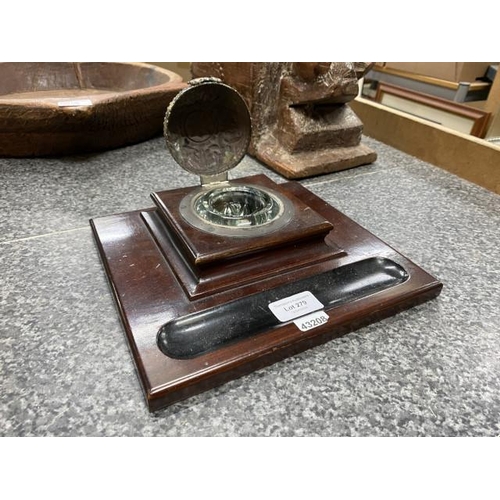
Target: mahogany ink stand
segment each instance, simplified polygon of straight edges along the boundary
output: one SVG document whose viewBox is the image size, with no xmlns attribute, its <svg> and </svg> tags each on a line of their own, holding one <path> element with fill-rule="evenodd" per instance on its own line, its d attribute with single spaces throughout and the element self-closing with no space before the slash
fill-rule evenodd
<svg viewBox="0 0 500 500">
<path fill-rule="evenodd" d="M 215 79 L 201 78 L 192 82 L 173 99 L 165 118 L 165 138 L 174 158 L 184 169 L 201 175 L 201 186 L 152 193 L 153 208 L 92 219 L 91 224 L 105 269 L 114 295 L 149 408 L 153 411 L 219 385 L 437 296 L 443 287 L 440 282 L 370 233 L 296 182 L 275 183 L 262 174 L 228 182 L 226 173 L 244 157 L 250 138 L 250 117 L 244 101 L 235 90 Z"/>
</svg>

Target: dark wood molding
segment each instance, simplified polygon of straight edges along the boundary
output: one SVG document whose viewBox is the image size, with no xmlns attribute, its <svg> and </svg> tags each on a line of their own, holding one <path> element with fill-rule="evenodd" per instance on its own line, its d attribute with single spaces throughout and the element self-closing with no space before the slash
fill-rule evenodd
<svg viewBox="0 0 500 500">
<path fill-rule="evenodd" d="M 462 117 L 470 119 L 473 123 L 470 134 L 477 137 L 484 137 L 490 117 L 490 113 L 461 104 L 431 95 L 413 91 L 402 87 L 382 82 L 378 84 L 375 101 L 381 104 L 384 94 L 392 95 L 397 97 L 456 115 Z"/>
<path fill-rule="evenodd" d="M 280 272 L 257 273 L 253 256 L 242 256 L 237 279 L 230 277 L 232 261 L 222 258 L 209 270 L 192 270 L 194 263 L 182 258 L 186 249 L 176 246 L 171 239 L 162 240 L 155 235 L 147 221 L 153 219 L 162 224 L 155 208 L 92 219 L 91 224 L 99 250 L 124 327 L 149 408 L 152 411 L 212 388 L 391 315 L 437 296 L 441 292 L 442 283 L 296 182 L 279 185 L 281 190 L 300 200 L 332 225 L 333 229 L 324 237 L 313 236 L 305 253 L 304 241 L 267 250 L 260 249 L 258 255 L 264 269 L 268 262 Z M 338 274 L 347 276 L 347 287 L 340 300 L 333 300 L 324 308 L 329 321 L 306 332 L 301 331 L 292 321 L 269 323 L 269 310 L 263 298 L 284 293 L 307 282 L 313 287 L 331 273 Z M 392 267 L 403 270 L 405 278 L 396 284 L 353 297 L 349 281 L 353 270 L 370 262 L 389 262 Z M 186 352 L 166 354 L 162 336 L 170 324 L 200 316 L 201 320 L 196 327 L 186 330 L 185 336 L 197 335 L 200 328 L 207 330 L 199 340 L 194 356 Z M 381 274 L 377 271 L 360 282 L 369 286 Z M 203 293 L 189 293 L 190 287 L 205 286 Z M 238 337 L 230 337 L 231 324 L 239 329 Z M 241 301 L 241 325 L 234 310 Z M 342 286 L 342 281 L 332 277 L 332 286 Z M 224 316 L 225 307 L 231 310 L 230 316 Z M 299 266 L 289 265 L 295 257 Z M 172 231 L 165 224 L 163 231 Z M 229 273 L 227 281 L 223 273 Z"/>
</svg>

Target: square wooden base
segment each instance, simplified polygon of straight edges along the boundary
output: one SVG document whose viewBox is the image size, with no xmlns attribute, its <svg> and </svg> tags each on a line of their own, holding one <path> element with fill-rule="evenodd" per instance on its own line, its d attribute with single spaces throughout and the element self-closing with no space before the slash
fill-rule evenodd
<svg viewBox="0 0 500 500">
<path fill-rule="evenodd" d="M 334 226 L 324 239 L 296 243 L 283 248 L 261 251 L 257 256 L 244 256 L 252 266 L 245 279 L 223 279 L 224 266 L 197 276 L 191 264 L 178 257 L 182 252 L 171 229 L 163 225 L 156 208 L 93 219 L 91 223 L 103 263 L 114 295 L 149 408 L 153 411 L 214 387 L 376 321 L 437 296 L 443 287 L 440 282 L 360 226 L 297 183 L 280 184 L 280 189 L 299 199 Z M 289 284 L 325 274 L 370 258 L 389 259 L 407 272 L 407 279 L 400 284 L 350 300 L 336 302 L 324 308 L 330 319 L 324 324 L 304 333 L 291 321 L 275 324 L 192 357 L 172 357 L 164 354 L 158 347 L 158 334 L 163 325 L 189 315 L 217 310 L 227 304 L 250 297 L 259 298 L 264 292 L 285 289 Z M 276 272 L 259 273 L 255 261 L 265 262 L 273 260 L 286 263 Z M 216 330 L 225 331 L 224 313 Z M 304 259 L 299 266 L 291 265 L 294 256 Z M 211 289 L 210 272 L 215 273 L 215 288 Z M 228 266 L 241 266 L 243 262 L 229 262 Z M 263 314 L 255 309 L 255 318 Z M 321 258 L 312 258 L 316 251 Z"/>
</svg>

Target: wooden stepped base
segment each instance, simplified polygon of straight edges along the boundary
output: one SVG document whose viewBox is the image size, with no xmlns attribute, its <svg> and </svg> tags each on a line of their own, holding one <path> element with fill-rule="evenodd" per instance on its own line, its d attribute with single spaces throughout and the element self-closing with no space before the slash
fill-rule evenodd
<svg viewBox="0 0 500 500">
<path fill-rule="evenodd" d="M 149 409 L 153 411 L 209 389 L 435 297 L 440 293 L 443 284 L 331 206 L 296 182 L 273 186 L 295 203 L 296 215 L 284 232 L 281 228 L 272 237 L 273 243 L 263 247 L 248 239 L 224 238 L 231 255 L 213 255 L 217 250 L 201 235 L 187 227 L 181 236 L 178 228 L 165 222 L 163 207 L 154 208 L 93 219 L 91 223 L 100 253 L 128 339 Z M 293 320 L 281 322 L 270 313 L 269 303 L 302 292 L 310 292 L 324 304 L 322 321 L 304 332 Z M 323 228 L 301 237 L 301 210 L 305 210 L 311 224 Z M 269 186 L 270 181 L 262 176 L 238 180 Z M 205 260 L 197 263 L 194 249 L 200 250 Z M 168 193 L 156 193 L 154 199 L 168 199 Z M 250 248 L 255 244 L 254 252 L 242 251 L 244 246 Z M 188 232 L 189 242 L 181 242 Z"/>
</svg>

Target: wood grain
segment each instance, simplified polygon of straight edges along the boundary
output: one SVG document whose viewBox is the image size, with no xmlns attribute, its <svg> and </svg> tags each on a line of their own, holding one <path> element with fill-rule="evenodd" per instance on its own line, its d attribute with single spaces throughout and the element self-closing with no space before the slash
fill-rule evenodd
<svg viewBox="0 0 500 500">
<path fill-rule="evenodd" d="M 378 86 L 375 101 L 381 103 L 384 94 L 393 95 L 412 102 L 420 104 L 462 117 L 469 119 L 473 122 L 470 132 L 471 135 L 482 138 L 485 134 L 490 117 L 490 113 L 442 98 L 411 90 L 391 84 L 380 82 Z"/>
<path fill-rule="evenodd" d="M 346 103 L 354 99 L 358 92 L 358 79 L 371 67 L 370 63 L 312 62 L 232 63 L 199 62 L 191 64 L 194 77 L 215 76 L 235 88 L 244 98 L 250 111 L 252 120 L 252 138 L 248 152 L 287 178 L 302 178 L 350 168 L 375 161 L 376 153 L 367 147 L 360 144 L 363 125 Z"/>
<path fill-rule="evenodd" d="M 438 125 L 359 97 L 351 104 L 355 110 L 361 117 L 365 125 L 366 134 L 378 140 L 441 168 L 492 191 L 500 194 L 500 147 L 469 135 L 459 133 Z"/>
<path fill-rule="evenodd" d="M 185 85 L 179 75 L 161 68 L 141 63 L 0 63 L 0 156 L 20 157 L 62 155 L 105 150 L 139 142 L 161 134 L 163 117 L 170 101 Z M 72 101 L 80 101 L 84 104 L 65 105 Z"/>
<path fill-rule="evenodd" d="M 327 245 L 333 250 L 330 256 L 317 260 L 303 261 L 299 267 L 283 267 L 281 272 L 264 275 L 250 271 L 246 274 L 250 281 L 227 281 L 224 286 L 197 297 L 190 296 L 182 282 L 189 271 L 189 264 L 185 265 L 184 277 L 178 270 L 183 266 L 182 259 L 175 263 L 171 256 L 174 247 L 164 246 L 162 241 L 154 237 L 144 219 L 144 214 L 154 216 L 156 208 L 93 219 L 91 223 L 100 253 L 118 308 L 141 382 L 149 409 L 153 411 L 209 389 L 376 321 L 437 296 L 442 286 L 440 282 L 354 222 L 297 183 L 287 183 L 280 186 L 291 195 L 298 198 L 331 223 L 333 228 L 323 240 L 312 240 L 311 245 L 316 247 L 319 256 Z M 200 313 L 219 305 L 336 269 L 347 264 L 358 262 L 370 257 L 382 257 L 390 259 L 404 268 L 410 277 L 405 282 L 393 287 L 341 305 L 327 308 L 330 319 L 326 324 L 304 333 L 293 322 L 283 323 L 278 326 L 189 359 L 178 359 L 162 354 L 157 344 L 157 336 L 161 327 L 170 321 L 192 313 Z M 272 249 L 260 254 L 261 258 L 275 263 L 292 255 L 301 260 L 301 246 L 288 248 L 289 256 Z M 222 322 L 217 328 L 225 329 Z"/>
</svg>

